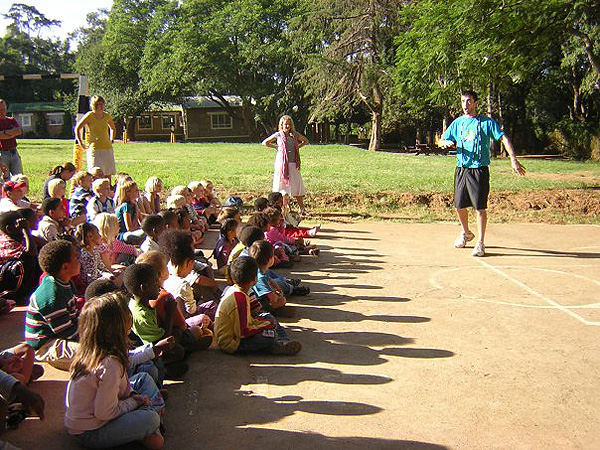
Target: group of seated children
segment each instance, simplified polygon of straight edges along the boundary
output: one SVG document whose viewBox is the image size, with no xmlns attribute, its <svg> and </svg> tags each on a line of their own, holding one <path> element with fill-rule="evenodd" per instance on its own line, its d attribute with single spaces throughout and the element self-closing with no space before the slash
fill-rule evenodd
<svg viewBox="0 0 600 450">
<path fill-rule="evenodd" d="M 25 343 L 0 354 L 0 369 L 10 370 L 11 364 L 3 364 L 4 355 L 21 360 L 19 375 L 26 383 L 42 376 L 43 366 L 34 365 L 34 359 L 71 373 L 66 395 L 65 427 L 78 443 L 88 447 L 108 448 L 137 440 L 148 448 L 161 448 L 163 443 L 166 391 L 163 386 L 164 379 L 180 379 L 189 368 L 186 358 L 191 353 L 209 348 L 214 341 L 226 353 L 267 352 L 276 355 L 296 355 L 302 344 L 289 338 L 275 316 L 289 314 L 285 296 L 309 294 L 310 290 L 297 279 L 287 278 L 274 272 L 273 267 L 290 267 L 304 255 L 318 255 L 319 249 L 304 239 L 316 235 L 320 228 L 301 228 L 289 208 L 289 197 L 277 192 L 256 201 L 254 214 L 243 224 L 240 209 L 221 206 L 207 180 L 174 187 L 165 202 L 169 208 L 161 210 L 162 181 L 155 177 L 148 178 L 142 195 L 132 178 L 123 173 L 117 175 L 114 188 L 99 170 L 75 172 L 68 164 L 52 171 L 46 183 L 41 220 L 26 197 L 27 180 L 9 181 L 4 184 L 5 208 L 0 215 L 0 313 L 7 313 L 17 304 L 26 305 Z M 210 226 L 221 228 L 213 253 L 216 270 L 200 248 Z M 70 199 L 65 200 L 66 180 L 74 179 L 74 189 Z M 224 276 L 228 285 L 223 293 L 215 277 Z"/>
</svg>

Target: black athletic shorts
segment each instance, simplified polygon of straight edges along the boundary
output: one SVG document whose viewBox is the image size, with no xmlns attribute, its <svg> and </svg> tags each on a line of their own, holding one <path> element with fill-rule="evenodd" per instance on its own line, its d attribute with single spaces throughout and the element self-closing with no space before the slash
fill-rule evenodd
<svg viewBox="0 0 600 450">
<path fill-rule="evenodd" d="M 454 179 L 454 201 L 456 209 L 463 209 L 471 206 L 477 210 L 482 210 L 487 209 L 488 196 L 490 191 L 489 174 L 489 168 L 487 167 L 471 168 L 456 167 Z"/>
</svg>

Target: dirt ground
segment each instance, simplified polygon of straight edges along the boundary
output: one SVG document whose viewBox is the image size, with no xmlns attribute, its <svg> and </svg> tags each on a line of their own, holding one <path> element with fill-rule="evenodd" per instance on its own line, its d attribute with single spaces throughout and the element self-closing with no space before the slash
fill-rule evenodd
<svg viewBox="0 0 600 450">
<path fill-rule="evenodd" d="M 313 292 L 308 297 L 292 298 L 297 315 L 281 321 L 304 346 L 297 357 L 230 356 L 213 349 L 190 357 L 191 369 L 183 382 L 170 384 L 165 449 L 244 449 L 267 448 L 296 449 L 546 449 L 597 448 L 600 440 L 600 391 L 597 387 L 600 370 L 600 304 L 598 298 L 600 258 L 599 227 L 528 224 L 492 224 L 488 230 L 488 257 L 472 258 L 469 250 L 451 248 L 458 229 L 457 224 L 359 223 L 327 224 L 315 241 L 324 250 L 319 258 L 307 257 L 290 272 L 303 279 Z M 46 397 L 47 420 L 28 419 L 18 430 L 5 433 L 3 438 L 26 449 L 77 449 L 62 427 L 65 374 L 51 370 L 32 387 Z M 3 347 L 17 342 L 22 334 L 23 310 L 1 319 Z"/>
</svg>

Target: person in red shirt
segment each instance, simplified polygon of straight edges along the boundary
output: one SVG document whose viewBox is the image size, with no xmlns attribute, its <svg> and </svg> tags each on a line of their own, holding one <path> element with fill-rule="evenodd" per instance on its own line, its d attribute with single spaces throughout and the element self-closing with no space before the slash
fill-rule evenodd
<svg viewBox="0 0 600 450">
<path fill-rule="evenodd" d="M 9 169 L 10 176 L 24 173 L 23 171 L 21 159 L 17 149 L 16 137 L 22 134 L 22 130 L 16 119 L 6 116 L 7 108 L 6 102 L 2 99 L 0 99 L 0 159 Z"/>
</svg>

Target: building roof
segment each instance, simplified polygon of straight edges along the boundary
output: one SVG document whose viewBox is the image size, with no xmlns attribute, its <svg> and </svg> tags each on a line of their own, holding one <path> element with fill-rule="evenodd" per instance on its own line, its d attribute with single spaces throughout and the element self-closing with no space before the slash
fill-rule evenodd
<svg viewBox="0 0 600 450">
<path fill-rule="evenodd" d="M 196 96 L 187 98 L 183 101 L 182 106 L 185 108 L 221 108 L 222 106 L 218 103 L 214 101 L 208 96 Z M 237 107 L 241 106 L 242 102 L 241 97 L 232 95 L 225 95 L 224 97 L 227 101 L 232 107 Z"/>
<path fill-rule="evenodd" d="M 20 113 L 47 112 L 67 112 L 68 108 L 64 104 L 63 102 L 36 102 L 32 103 L 10 103 L 8 107 L 8 112 L 12 113 L 16 112 Z"/>
</svg>

